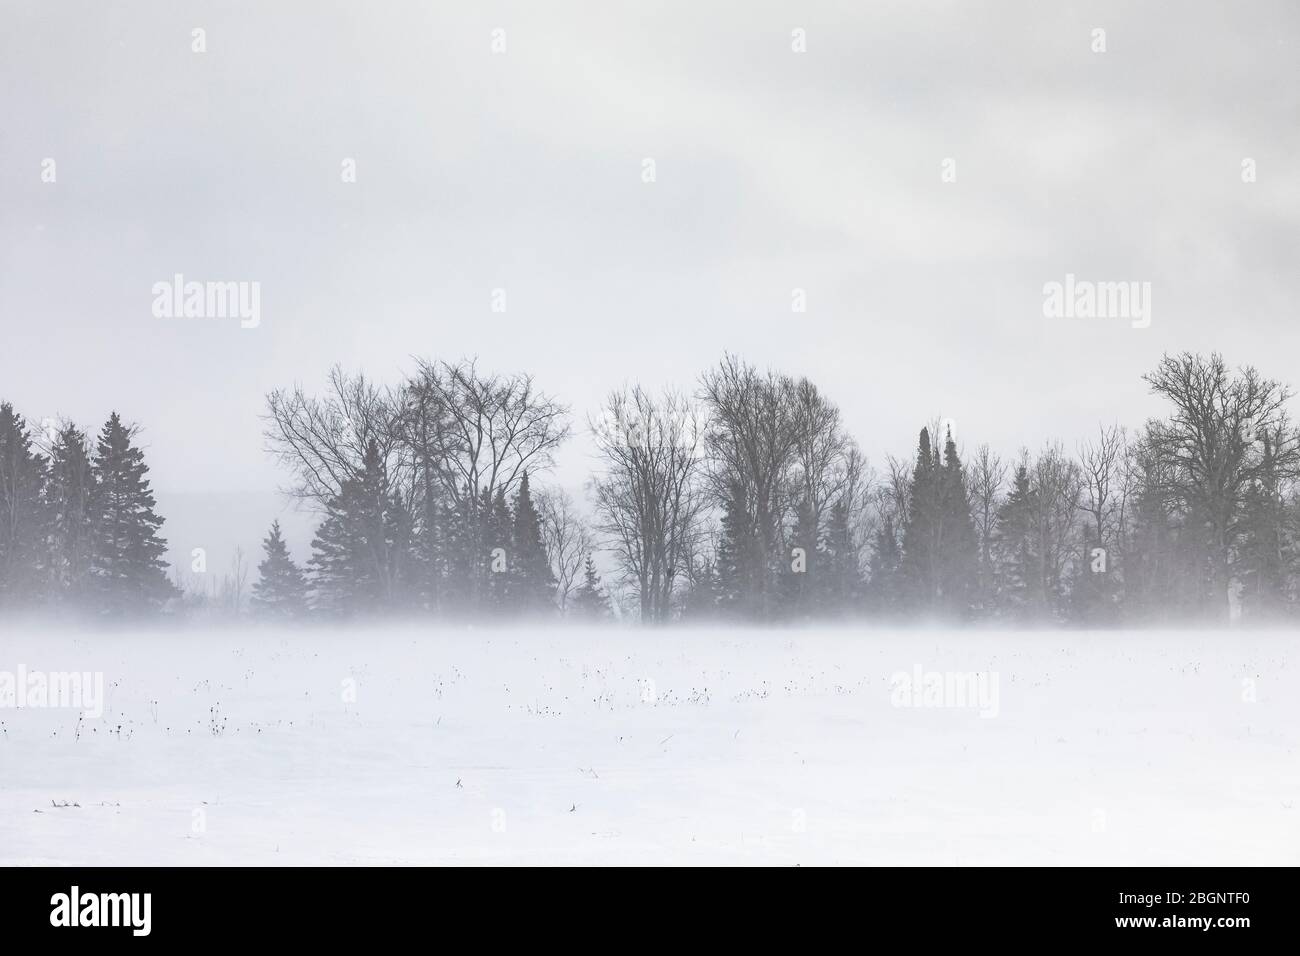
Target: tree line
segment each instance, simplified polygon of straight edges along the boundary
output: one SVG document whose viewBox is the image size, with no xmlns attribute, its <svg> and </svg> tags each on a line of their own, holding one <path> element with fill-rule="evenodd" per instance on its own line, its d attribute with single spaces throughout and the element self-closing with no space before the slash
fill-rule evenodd
<svg viewBox="0 0 1300 956">
<path fill-rule="evenodd" d="M 1145 380 L 1166 411 L 1134 430 L 1108 424 L 1071 452 L 1058 442 L 1005 459 L 983 444 L 965 455 L 949 425 L 935 420 L 920 429 L 914 455 L 870 468 L 833 401 L 808 379 L 757 368 L 730 354 L 701 375 L 693 391 L 617 388 L 586 422 L 598 453 L 584 510 L 562 491 L 540 485 L 574 426 L 570 411 L 523 374 L 486 373 L 474 361 L 424 361 L 394 386 L 334 368 L 322 395 L 292 387 L 268 395 L 265 438 L 292 480 L 286 491 L 321 515 L 307 564 L 295 563 L 276 524 L 268 532 L 248 609 L 273 620 L 423 615 L 477 619 L 516 616 L 598 620 L 617 615 L 648 623 L 731 621 L 751 623 L 863 618 L 1031 625 L 1121 626 L 1235 619 L 1268 623 L 1296 612 L 1300 594 L 1300 435 L 1287 418 L 1290 390 L 1250 368 L 1230 369 L 1220 356 L 1166 355 Z M 113 613 L 175 605 L 141 453 L 115 414 L 92 450 L 77 429 L 65 425 L 41 447 L 7 404 L 0 416 L 0 607 L 38 600 Z"/>
<path fill-rule="evenodd" d="M 113 412 L 93 443 L 74 424 L 49 424 L 46 433 L 34 435 L 26 420 L 7 403 L 0 403 L 0 612 L 39 609 L 113 617 L 133 616 L 162 608 L 178 593 L 167 577 L 166 542 L 158 534 L 164 520 L 157 515 L 142 450 L 134 443 L 135 431 Z"/>
</svg>

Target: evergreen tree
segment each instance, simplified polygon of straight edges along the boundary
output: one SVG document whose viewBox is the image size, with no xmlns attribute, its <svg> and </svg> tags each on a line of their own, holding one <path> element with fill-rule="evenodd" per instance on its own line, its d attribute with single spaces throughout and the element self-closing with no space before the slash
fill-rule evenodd
<svg viewBox="0 0 1300 956">
<path fill-rule="evenodd" d="M 903 529 L 902 550 L 898 577 L 902 602 L 908 608 L 923 613 L 937 610 L 941 590 L 940 567 L 940 538 L 943 516 L 940 461 L 931 444 L 928 428 L 923 428 L 919 436 L 917 457 L 908 491 L 907 519 Z"/>
<path fill-rule="evenodd" d="M 761 541 L 752 520 L 739 496 L 733 494 L 724 503 L 716 565 L 719 611 L 726 616 L 741 619 L 753 619 L 760 615 L 759 593 L 761 581 L 765 572 L 765 560 Z"/>
<path fill-rule="evenodd" d="M 410 515 L 387 490 L 386 468 L 374 439 L 368 445 L 360 472 L 343 483 L 338 494 L 328 503 L 328 513 L 313 542 L 313 556 L 309 566 L 317 609 L 343 616 L 375 613 L 401 607 L 409 579 L 410 537 Z"/>
<path fill-rule="evenodd" d="M 511 585 L 519 555 L 513 552 L 513 521 L 503 487 L 498 487 L 494 495 L 485 487 L 482 493 L 482 513 L 484 521 L 484 539 L 487 553 L 484 557 L 486 573 L 486 585 L 483 590 L 482 609 L 492 614 L 505 614 L 511 611 Z"/>
<path fill-rule="evenodd" d="M 415 601 L 426 610 L 436 612 L 443 608 L 444 590 L 443 586 L 447 573 L 447 512 L 430 487 L 425 489 L 420 523 L 415 530 L 412 548 L 412 571 L 414 579 Z"/>
<path fill-rule="evenodd" d="M 584 577 L 582 582 L 574 591 L 570 598 L 568 614 L 579 621 L 596 622 L 608 620 L 612 616 L 609 599 L 597 574 L 592 553 L 587 553 L 584 564 Z"/>
<path fill-rule="evenodd" d="M 859 550 L 853 539 L 848 502 L 842 498 L 831 507 L 823 542 L 822 557 L 824 569 L 821 593 L 821 613 L 844 614 L 857 609 L 863 594 L 864 583 L 861 571 Z"/>
<path fill-rule="evenodd" d="M 876 613 L 887 616 L 897 614 L 902 606 L 900 591 L 900 572 L 902 556 L 892 514 L 884 514 L 880 527 L 876 532 L 868 568 L 868 579 L 866 587 L 867 604 Z"/>
<path fill-rule="evenodd" d="M 50 477 L 46 494 L 49 507 L 50 531 L 50 572 L 57 603 L 67 608 L 85 610 L 89 605 L 92 584 L 91 571 L 95 529 L 92 512 L 95 494 L 94 475 L 86 435 L 72 425 L 65 425 L 57 434 L 50 454 Z"/>
<path fill-rule="evenodd" d="M 379 588 L 366 554 L 367 547 L 363 525 L 357 513 L 360 506 L 355 479 L 344 482 L 339 494 L 329 501 L 327 513 L 312 542 L 312 556 L 308 565 L 313 597 L 313 609 L 333 616 L 347 617 L 364 610 L 373 610 L 378 604 Z"/>
<path fill-rule="evenodd" d="M 408 612 L 421 606 L 422 598 L 426 583 L 417 551 L 417 531 L 411 511 L 397 493 L 393 493 L 386 499 L 384 514 L 385 608 L 390 611 Z"/>
<path fill-rule="evenodd" d="M 1268 621 L 1287 611 L 1291 603 L 1290 587 L 1297 571 L 1295 541 L 1289 532 L 1286 510 L 1281 491 L 1281 479 L 1275 466 L 1273 436 L 1265 434 L 1262 439 L 1262 459 L 1255 478 L 1246 490 L 1243 508 L 1244 529 L 1234 570 L 1240 585 L 1241 613 L 1246 620 Z"/>
<path fill-rule="evenodd" d="M 43 583 L 48 574 L 47 536 L 49 530 L 48 513 L 43 496 L 48 475 L 46 458 L 35 451 L 25 420 L 8 403 L 0 405 L 0 608 L 36 605 L 43 597 Z"/>
<path fill-rule="evenodd" d="M 1009 494 L 999 510 L 995 530 L 994 546 L 997 568 L 999 613 L 1015 620 L 1030 621 L 1041 619 L 1045 611 L 1041 601 L 1042 557 L 1039 550 L 1035 517 L 1037 510 L 1037 495 L 1031 484 L 1027 465 L 1022 462 L 1016 469 Z"/>
<path fill-rule="evenodd" d="M 1138 478 L 1131 505 L 1132 528 L 1125 551 L 1124 615 L 1127 621 L 1152 623 L 1194 618 L 1212 597 L 1213 589 L 1204 552 L 1206 546 L 1203 539 L 1208 522 L 1184 511 L 1170 491 L 1159 461 L 1143 450 L 1138 457 Z"/>
<path fill-rule="evenodd" d="M 274 521 L 268 535 L 263 541 L 265 556 L 259 566 L 259 580 L 254 583 L 250 604 L 255 614 L 266 619 L 283 620 L 302 617 L 307 611 L 307 582 L 304 574 L 290 556 L 278 521 Z"/>
<path fill-rule="evenodd" d="M 98 437 L 93 468 L 92 520 L 94 527 L 91 567 L 100 610 L 107 615 L 130 615 L 156 609 L 178 592 L 168 579 L 163 559 L 167 544 L 158 534 L 164 520 L 154 512 L 156 503 L 149 484 L 143 451 L 132 444 L 133 430 L 123 425 L 118 414 L 114 411 Z"/>
<path fill-rule="evenodd" d="M 467 489 L 450 507 L 441 512 L 441 534 L 436 552 L 442 575 L 440 608 L 447 612 L 461 615 L 478 611 L 490 555 L 481 552 L 482 546 L 476 524 L 478 520 L 478 494 Z"/>
<path fill-rule="evenodd" d="M 942 471 L 938 475 L 940 524 L 938 538 L 938 605 L 950 615 L 965 616 L 978 598 L 978 541 L 965 482 L 965 472 L 950 432 L 945 438 Z"/>
<path fill-rule="evenodd" d="M 715 619 L 719 614 L 721 595 L 716 560 L 705 559 L 693 561 L 683 601 L 682 619 L 692 621 L 705 621 Z"/>
<path fill-rule="evenodd" d="M 1093 627 L 1113 626 L 1119 622 L 1121 580 L 1118 564 L 1120 556 L 1117 551 L 1106 547 L 1095 524 L 1088 523 L 1083 530 L 1080 556 L 1076 564 L 1074 577 L 1069 589 L 1069 618 L 1075 623 Z"/>
<path fill-rule="evenodd" d="M 542 538 L 540 517 L 532 500 L 528 472 L 524 471 L 516 494 L 513 513 L 513 564 L 510 582 L 510 605 L 514 611 L 524 613 L 548 612 L 554 609 L 556 582 Z"/>
<path fill-rule="evenodd" d="M 782 593 L 785 616 L 803 619 L 824 610 L 821 601 L 825 591 L 825 556 L 822 550 L 816 519 L 809 501 L 805 498 L 796 509 L 794 524 L 790 532 L 786 563 L 782 570 Z"/>
</svg>

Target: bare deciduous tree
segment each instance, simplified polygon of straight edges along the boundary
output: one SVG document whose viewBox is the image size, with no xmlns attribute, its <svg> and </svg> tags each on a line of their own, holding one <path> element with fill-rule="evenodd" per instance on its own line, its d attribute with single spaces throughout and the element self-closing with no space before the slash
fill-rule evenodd
<svg viewBox="0 0 1300 956">
<path fill-rule="evenodd" d="M 554 450 L 569 436 L 568 408 L 536 389 L 532 377 L 525 374 L 502 375 L 481 373 L 474 362 L 421 361 L 407 389 L 419 396 L 419 406 L 435 409 L 439 424 L 429 432 L 434 445 L 427 459 L 437 467 L 441 486 L 452 500 L 472 507 L 486 493 L 489 499 L 499 490 L 512 493 L 525 470 L 535 474 L 551 467 Z"/>
<path fill-rule="evenodd" d="M 996 530 L 997 516 L 1008 467 L 1001 457 L 993 453 L 987 444 L 982 444 L 971 461 L 966 467 L 967 474 L 966 479 L 970 495 L 974 522 L 979 546 L 979 583 L 981 599 L 987 603 L 993 598 L 995 592 L 993 549 L 993 540 Z"/>
<path fill-rule="evenodd" d="M 709 415 L 705 445 L 710 464 L 709 474 L 713 498 L 719 506 L 729 503 L 748 524 L 743 533 L 752 541 L 763 566 L 754 568 L 750 585 L 757 593 L 745 595 L 751 613 L 766 617 L 774 610 L 785 522 L 795 486 L 790 477 L 801 436 L 794 412 L 797 405 L 795 381 L 770 371 L 765 374 L 729 354 L 718 365 L 701 376 L 701 395 Z"/>
<path fill-rule="evenodd" d="M 543 544 L 556 582 L 556 602 L 562 613 L 566 610 L 569 597 L 576 585 L 587 555 L 591 552 L 593 545 L 592 535 L 588 526 L 576 509 L 570 496 L 561 489 L 544 489 L 536 495 Z"/>
<path fill-rule="evenodd" d="M 634 586 L 643 623 L 663 623 L 671 617 L 675 587 L 686 577 L 705 502 L 701 489 L 701 434 L 696 409 L 684 396 L 669 390 L 656 399 L 638 386 L 610 394 L 603 417 L 590 423 L 604 470 L 592 483 L 601 531 L 609 537 L 625 579 Z"/>
<path fill-rule="evenodd" d="M 1213 601 L 1223 619 L 1229 617 L 1234 551 L 1244 530 L 1242 521 L 1248 487 L 1265 476 L 1259 438 L 1267 432 L 1271 444 L 1270 475 L 1289 479 L 1300 475 L 1300 437 L 1291 426 L 1284 406 L 1291 397 L 1290 390 L 1275 381 L 1263 378 L 1252 366 L 1231 373 L 1218 353 L 1205 357 L 1184 352 L 1176 356 L 1165 356 L 1155 371 L 1144 378 L 1154 392 L 1174 405 L 1170 417 L 1148 422 L 1146 443 L 1160 465 L 1166 491 L 1206 525 Z"/>
<path fill-rule="evenodd" d="M 404 480 L 409 483 L 403 498 L 409 499 L 411 470 L 399 429 L 395 427 L 400 411 L 400 398 L 390 389 L 377 386 L 361 374 L 350 374 L 337 366 L 331 370 L 324 397 L 309 396 L 300 384 L 286 390 L 276 390 L 268 394 L 265 436 L 269 449 L 295 477 L 287 492 L 322 512 L 341 493 L 344 483 L 360 478 L 369 442 L 375 441 L 385 466 L 390 488 L 396 490 Z"/>
<path fill-rule="evenodd" d="M 551 467 L 554 450 L 569 436 L 568 408 L 536 389 L 531 375 L 482 374 L 474 361 L 420 361 L 416 372 L 406 384 L 402 436 L 420 475 L 418 483 L 426 497 L 435 493 L 463 518 L 465 539 L 459 543 L 457 575 L 468 590 L 458 598 L 474 606 L 487 588 L 489 542 L 485 534 L 492 502 L 515 491 L 524 473 L 537 474 Z"/>
<path fill-rule="evenodd" d="M 815 524 L 820 525 L 827 508 L 851 489 L 856 491 L 863 477 L 864 463 L 852 439 L 844 432 L 839 408 L 824 398 L 809 380 L 801 378 L 793 384 L 792 393 L 795 404 L 792 411 L 793 447 L 795 469 L 793 494 L 805 505 Z"/>
<path fill-rule="evenodd" d="M 1118 424 L 1100 428 L 1098 439 L 1081 443 L 1079 457 L 1083 487 L 1083 510 L 1088 520 L 1087 543 L 1110 550 L 1117 549 L 1122 529 L 1126 497 L 1123 471 L 1126 457 L 1126 434 Z"/>
<path fill-rule="evenodd" d="M 1042 572 L 1041 593 L 1046 605 L 1058 607 L 1066 589 L 1066 572 L 1070 563 L 1076 556 L 1073 546 L 1082 487 L 1081 475 L 1077 463 L 1067 458 L 1059 445 L 1051 445 L 1039 454 L 1032 473 L 1038 544 Z"/>
</svg>

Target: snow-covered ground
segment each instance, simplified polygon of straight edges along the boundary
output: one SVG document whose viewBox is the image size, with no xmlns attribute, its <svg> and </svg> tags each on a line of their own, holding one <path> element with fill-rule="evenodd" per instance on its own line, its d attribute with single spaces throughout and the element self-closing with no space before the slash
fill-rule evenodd
<svg viewBox="0 0 1300 956">
<path fill-rule="evenodd" d="M 870 863 L 874 864 L 1300 864 L 1300 670 L 1294 633 L 960 633 L 841 630 L 471 630 L 430 627 L 346 632 L 187 631 L 174 634 L 39 633 L 6 625 L 0 636 L 0 676 L 75 670 L 104 673 L 104 714 L 91 720 L 74 708 L 0 708 L 0 864 Z"/>
</svg>

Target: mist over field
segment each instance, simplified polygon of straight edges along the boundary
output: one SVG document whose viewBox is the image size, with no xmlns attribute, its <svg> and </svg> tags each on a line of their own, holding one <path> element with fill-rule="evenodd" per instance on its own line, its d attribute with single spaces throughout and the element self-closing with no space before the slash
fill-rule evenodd
<svg viewBox="0 0 1300 956">
<path fill-rule="evenodd" d="M 102 717 L 90 719 L 76 709 L 0 710 L 0 864 L 935 864 L 1300 864 L 1300 678 L 1292 633 L 1024 632 L 691 629 L 405 628 L 118 633 L 28 631 L 6 638 L 7 651 L 35 668 L 102 670 L 107 690 Z"/>
<path fill-rule="evenodd" d="M 643 9 L 567 2 L 69 4 L 7 0 L 0 15 L 0 864 L 776 864 L 1300 864 L 1300 405 L 1300 269 L 1300 7 L 1282 0 L 1237 7 L 1193 2 L 660 3 Z"/>
</svg>

